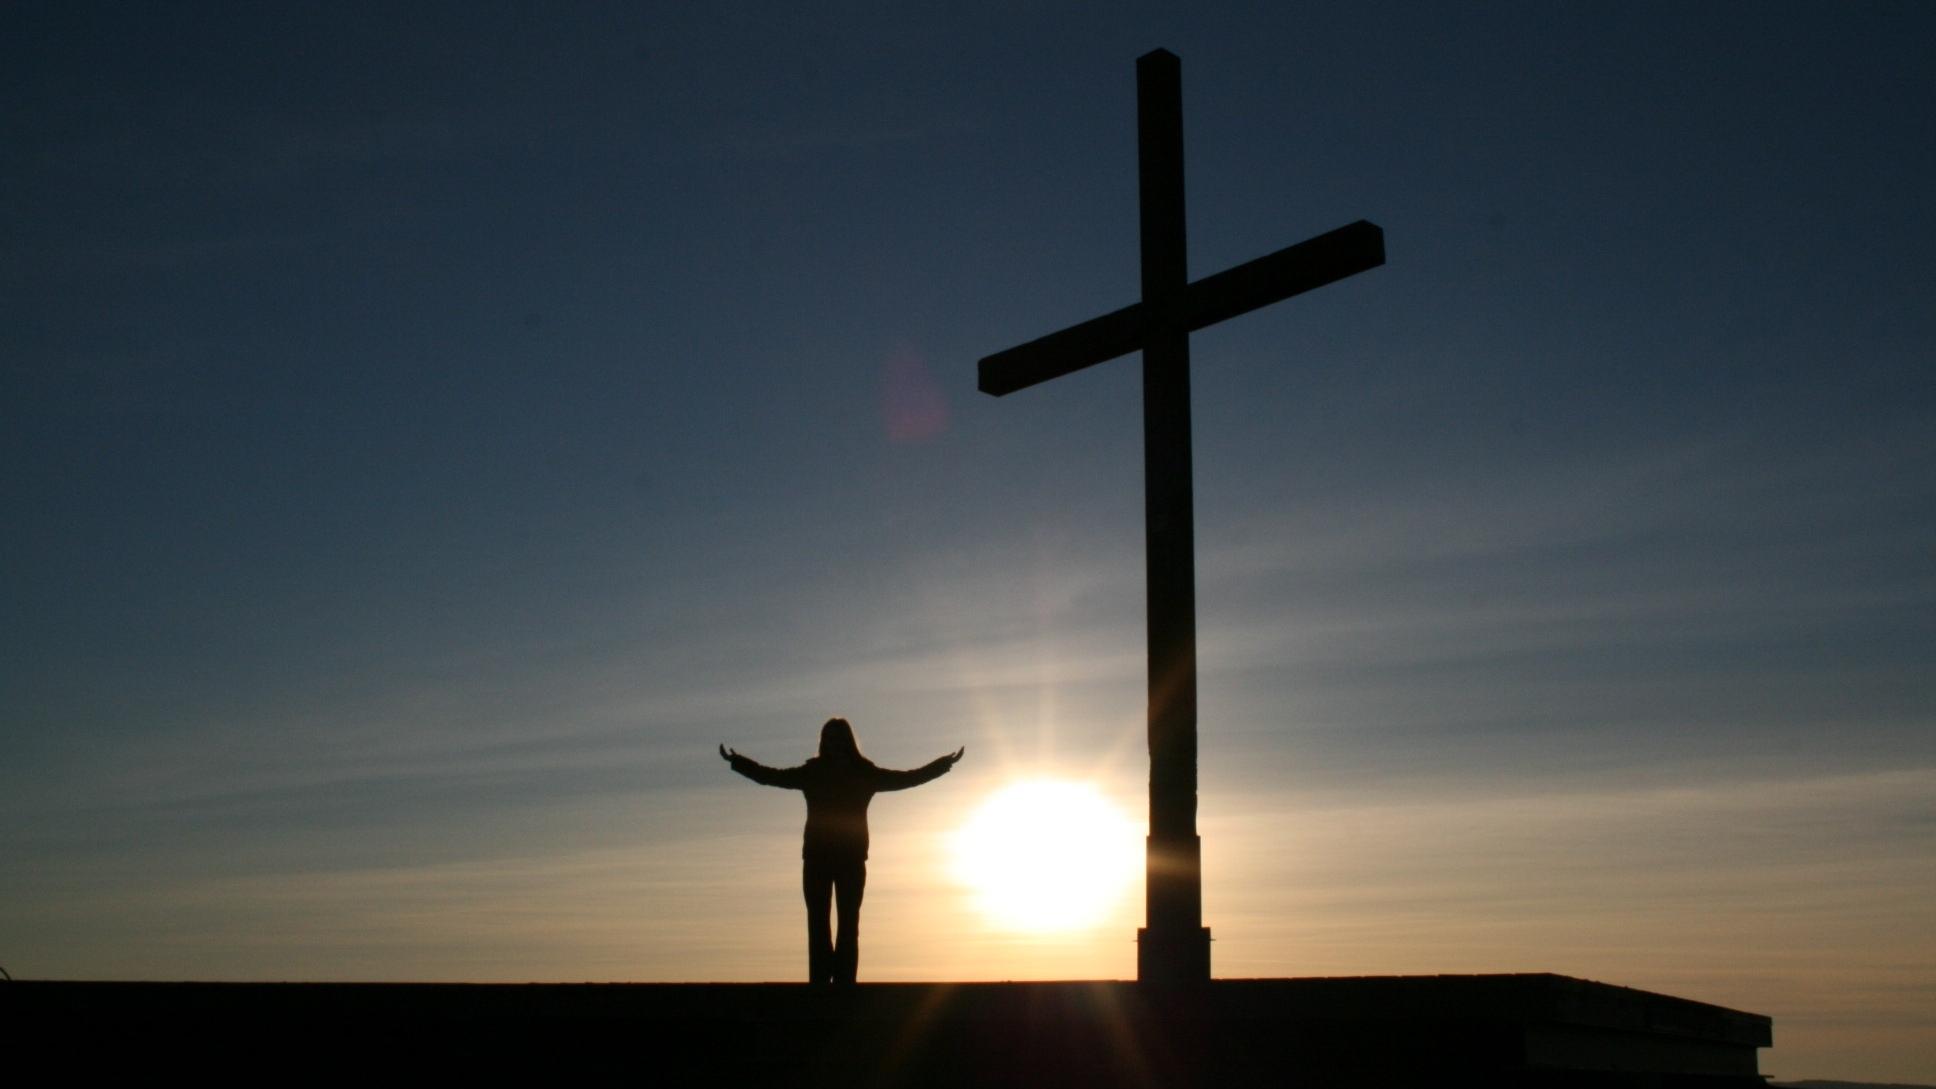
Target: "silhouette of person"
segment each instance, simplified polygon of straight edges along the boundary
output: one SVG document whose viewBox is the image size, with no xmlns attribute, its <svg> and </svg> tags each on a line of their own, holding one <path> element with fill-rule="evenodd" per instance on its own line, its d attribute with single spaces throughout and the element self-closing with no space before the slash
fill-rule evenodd
<svg viewBox="0 0 1936 1089">
<path fill-rule="evenodd" d="M 767 767 L 721 744 L 720 753 L 734 771 L 760 784 L 803 791 L 807 807 L 803 847 L 803 890 L 808 912 L 809 972 L 810 984 L 855 983 L 857 968 L 858 917 L 864 891 L 869 840 L 866 812 L 874 793 L 917 787 L 946 773 L 964 756 L 965 747 L 912 770 L 882 769 L 862 754 L 849 721 L 832 717 L 821 728 L 818 755 L 791 769 Z M 838 895 L 838 937 L 835 941 L 829 931 L 829 909 Z"/>
</svg>

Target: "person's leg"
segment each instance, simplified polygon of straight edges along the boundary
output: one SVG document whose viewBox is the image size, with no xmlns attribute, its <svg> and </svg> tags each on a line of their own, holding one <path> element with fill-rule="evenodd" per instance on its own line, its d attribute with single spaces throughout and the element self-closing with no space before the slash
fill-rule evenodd
<svg viewBox="0 0 1936 1089">
<path fill-rule="evenodd" d="M 855 983 L 857 976 L 858 939 L 858 922 L 866 878 L 865 862 L 857 862 L 840 868 L 835 878 L 839 923 L 836 944 L 833 951 L 834 981 L 840 983 Z"/>
<path fill-rule="evenodd" d="M 834 974 L 834 953 L 829 926 L 829 919 L 835 877 L 828 867 L 810 861 L 803 864 L 803 892 L 808 913 L 809 981 L 812 985 L 830 982 Z"/>
</svg>

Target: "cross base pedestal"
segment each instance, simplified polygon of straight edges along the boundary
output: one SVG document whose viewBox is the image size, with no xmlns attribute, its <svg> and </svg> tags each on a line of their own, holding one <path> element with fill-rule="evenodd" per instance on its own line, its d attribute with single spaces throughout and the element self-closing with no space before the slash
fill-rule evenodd
<svg viewBox="0 0 1936 1089">
<path fill-rule="evenodd" d="M 1144 927 L 1138 929 L 1137 978 L 1140 983 L 1175 986 L 1207 983 L 1210 979 L 1210 929 L 1206 927 L 1184 928 L 1160 928 Z"/>
</svg>

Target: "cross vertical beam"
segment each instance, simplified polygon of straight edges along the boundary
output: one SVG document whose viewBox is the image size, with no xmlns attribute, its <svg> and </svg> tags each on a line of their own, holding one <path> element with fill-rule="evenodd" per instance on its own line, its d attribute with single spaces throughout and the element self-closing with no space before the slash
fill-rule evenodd
<svg viewBox="0 0 1936 1089">
<path fill-rule="evenodd" d="M 1180 319 L 1188 283 L 1183 178 L 1180 61 L 1174 54 L 1156 50 L 1137 61 L 1142 306 L 1149 322 L 1143 349 L 1148 671 L 1149 833 L 1146 843 L 1146 925 L 1138 934 L 1138 979 L 1148 982 L 1181 983 L 1209 979 L 1209 931 L 1202 925 L 1200 839 L 1197 833 L 1196 678 L 1193 515 L 1188 326 Z"/>
</svg>

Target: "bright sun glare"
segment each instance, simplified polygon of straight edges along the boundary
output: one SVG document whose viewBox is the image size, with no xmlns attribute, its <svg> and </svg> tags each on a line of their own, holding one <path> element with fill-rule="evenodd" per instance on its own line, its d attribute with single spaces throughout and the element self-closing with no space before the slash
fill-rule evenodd
<svg viewBox="0 0 1936 1089">
<path fill-rule="evenodd" d="M 981 910 L 991 923 L 1005 929 L 1033 932 L 1069 931 L 1101 922 L 1139 876 L 1142 830 L 1090 784 L 1055 780 L 1015 782 L 990 796 L 957 831 L 952 842 L 954 876 L 973 891 Z"/>
</svg>

